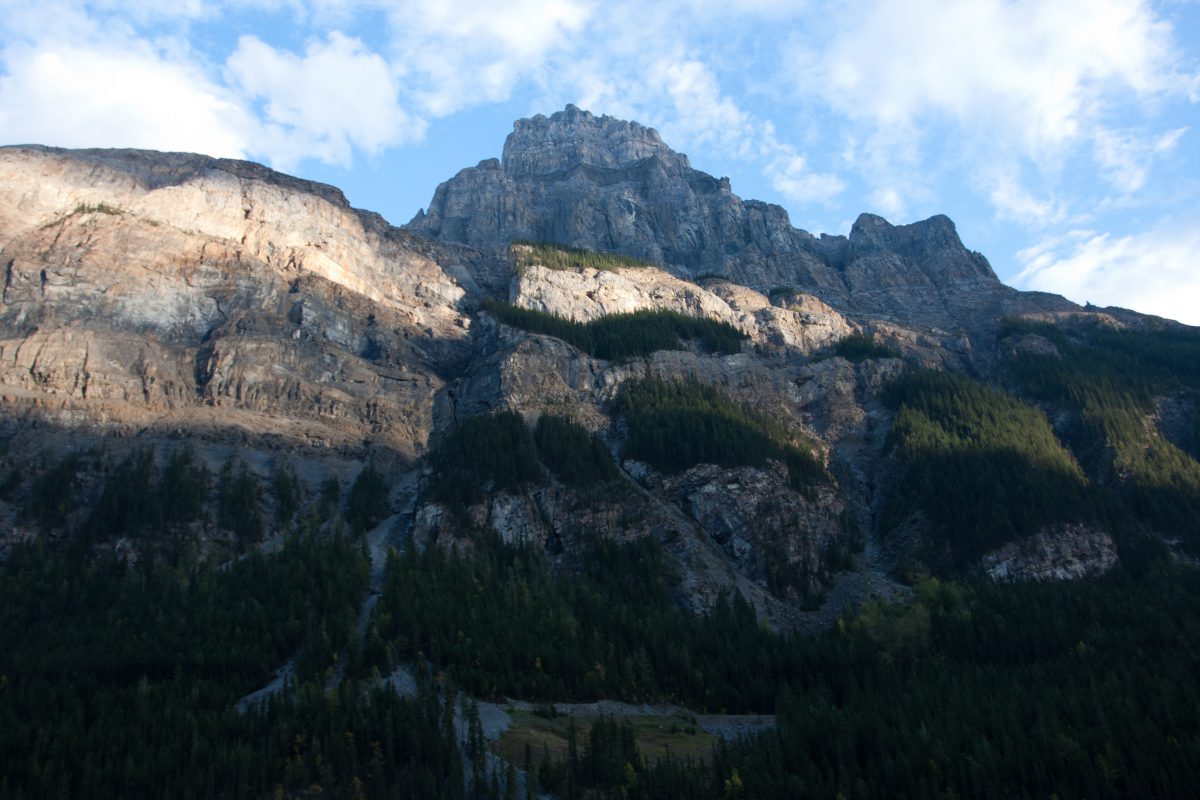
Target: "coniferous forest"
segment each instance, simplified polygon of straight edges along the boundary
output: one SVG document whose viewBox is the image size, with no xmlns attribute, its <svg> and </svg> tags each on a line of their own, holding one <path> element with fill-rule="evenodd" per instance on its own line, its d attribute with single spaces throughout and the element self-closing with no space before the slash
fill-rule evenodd
<svg viewBox="0 0 1200 800">
<path fill-rule="evenodd" d="M 558 338 L 596 358 L 611 360 L 625 360 L 657 351 L 685 349 L 685 342 L 696 341 L 703 352 L 729 355 L 739 352 L 746 335 L 729 324 L 670 311 L 646 310 L 606 315 L 590 322 L 583 323 L 489 299 L 483 306 L 502 323 L 528 331 Z"/>
<path fill-rule="evenodd" d="M 1200 780 L 1200 682 L 1200 574 L 1149 554 L 1101 580 L 1063 584 L 1003 585 L 922 580 L 907 605 L 866 604 L 817 637 L 783 637 L 764 630 L 740 598 L 727 598 L 707 618 L 688 617 L 669 600 L 670 571 L 651 544 L 598 545 L 583 576 L 555 576 L 536 552 L 493 541 L 469 561 L 439 552 L 394 554 L 364 650 L 356 651 L 349 633 L 365 564 L 353 541 L 295 538 L 277 555 L 250 555 L 225 570 L 72 562 L 33 546 L 14 554 L 0 583 L 0 625 L 9 649 L 0 656 L 0 742 L 4 797 L 245 797 L 249 796 L 422 797 L 488 796 L 491 777 L 473 784 L 452 718 L 457 690 L 488 698 L 670 700 L 700 711 L 765 711 L 779 714 L 775 731 L 723 743 L 701 762 L 634 754 L 611 720 L 572 755 L 539 763 L 538 776 L 564 796 L 725 797 L 727 788 L 750 797 L 990 796 L 1075 797 L 1188 796 Z M 287 658 L 296 657 L 295 690 L 260 708 L 238 710 L 237 701 Z M 377 679 L 395 664 L 417 664 L 418 694 L 403 698 Z M 329 678 L 338 659 L 348 659 L 346 679 L 331 689 Z"/>
<path fill-rule="evenodd" d="M 467 556 L 439 546 L 393 550 L 387 557 L 376 603 L 363 612 L 369 577 L 366 534 L 391 513 L 386 470 L 369 462 L 342 495 L 335 478 L 313 496 L 292 470 L 278 466 L 266 486 L 234 457 L 211 473 L 184 447 L 165 457 L 137 449 L 113 465 L 71 546 L 55 548 L 47 535 L 13 549 L 0 576 L 0 798 L 532 797 L 542 790 L 565 798 L 1188 797 L 1200 784 L 1200 571 L 1163 543 L 1170 533 L 1184 553 L 1196 546 L 1196 460 L 1144 422 L 1164 389 L 1196 390 L 1196 339 L 1013 321 L 1000 330 L 1000 341 L 1050 342 L 1012 351 L 995 382 L 909 367 L 883 392 L 891 423 L 883 457 L 895 466 L 882 520 L 884 534 L 916 514 L 928 521 L 921 568 L 909 572 L 905 600 L 848 606 L 822 634 L 803 636 L 771 632 L 740 593 L 721 596 L 707 615 L 692 616 L 677 603 L 678 568 L 655 537 L 596 541 L 565 570 L 542 550 L 478 531 Z M 754 465 L 778 459 L 801 493 L 833 480 L 805 437 L 697 382 L 629 380 L 611 406 L 625 433 L 620 454 L 672 473 L 699 463 Z M 467 418 L 448 430 L 431 453 L 423 492 L 460 515 L 496 488 L 611 486 L 625 480 L 605 441 L 567 417 L 544 414 L 532 427 L 515 411 Z M 671 703 L 697 714 L 773 713 L 773 728 L 719 740 L 701 756 L 644 751 L 629 720 L 603 716 L 567 723 L 567 746 L 507 762 L 489 755 L 474 703 L 512 698 L 552 711 L 555 702 Z M 1122 559 L 1105 577 L 1070 582 L 995 583 L 970 567 L 985 550 L 1064 522 L 1112 530 Z M 168 540 L 210 514 L 235 534 L 225 560 L 200 563 L 186 547 L 158 546 L 151 557 L 131 561 L 92 546 L 119 537 Z M 46 531 L 60 524 L 79 499 L 75 480 L 97 457 L 85 454 L 64 459 L 28 488 L 26 518 Z M 895 354 L 859 341 L 845 357 L 890 358 Z M 249 700 L 282 669 L 283 692 Z M 414 675 L 415 686 L 401 693 L 394 676 Z"/>
</svg>

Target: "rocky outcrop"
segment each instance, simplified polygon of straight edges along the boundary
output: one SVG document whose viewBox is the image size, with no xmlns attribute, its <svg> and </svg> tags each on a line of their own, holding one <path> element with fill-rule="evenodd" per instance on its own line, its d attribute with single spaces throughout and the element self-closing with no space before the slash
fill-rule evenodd
<svg viewBox="0 0 1200 800">
<path fill-rule="evenodd" d="M 569 107 L 560 113 L 518 121 L 504 146 L 502 158 L 484 161 L 439 186 L 430 204 L 409 223 L 408 230 L 442 241 L 494 247 L 525 239 L 627 254 L 658 264 L 677 276 L 690 279 L 711 273 L 759 291 L 794 288 L 821 299 L 843 313 L 866 314 L 931 324 L 961 324 L 979 309 L 1004 307 L 1075 308 L 1061 298 L 1020 294 L 1000 283 L 984 257 L 963 247 L 951 221 L 942 215 L 912 225 L 894 226 L 877 216 L 861 215 L 848 236 L 814 236 L 791 225 L 785 209 L 733 195 L 729 182 L 692 169 L 687 157 L 670 149 L 653 129 Z"/>
<path fill-rule="evenodd" d="M 1156 397 L 1154 402 L 1155 410 L 1148 423 L 1169 442 L 1193 458 L 1200 458 L 1200 399 L 1183 392 L 1173 395 Z"/>
<path fill-rule="evenodd" d="M 720 279 L 707 280 L 701 285 L 675 277 L 664 271 L 648 267 L 616 270 L 554 269 L 533 265 L 522 269 L 513 278 L 509 300 L 516 305 L 582 322 L 592 321 L 606 315 L 650 309 L 671 311 L 725 322 L 744 332 L 754 344 L 772 346 L 807 354 L 834 343 L 853 331 L 852 325 L 840 314 L 816 298 L 788 292 L 777 306 L 757 291 Z"/>
<path fill-rule="evenodd" d="M 981 564 L 986 574 L 995 580 L 1067 580 L 1102 575 L 1116 565 L 1118 558 L 1113 540 L 1106 532 L 1079 525 L 1064 525 L 1059 528 L 1042 531 L 1026 540 L 1009 543 L 983 557 Z"/>
<path fill-rule="evenodd" d="M 642 469 L 643 482 L 657 494 L 670 500 L 692 518 L 742 572 L 760 585 L 794 601 L 811 599 L 828 588 L 830 575 L 826 554 L 840 547 L 846 548 L 848 535 L 840 521 L 844 506 L 834 486 L 822 486 L 810 500 L 788 486 L 786 468 L 776 462 L 764 469 L 744 467 L 722 469 L 714 465 L 700 465 L 677 476 L 660 476 Z"/>
</svg>

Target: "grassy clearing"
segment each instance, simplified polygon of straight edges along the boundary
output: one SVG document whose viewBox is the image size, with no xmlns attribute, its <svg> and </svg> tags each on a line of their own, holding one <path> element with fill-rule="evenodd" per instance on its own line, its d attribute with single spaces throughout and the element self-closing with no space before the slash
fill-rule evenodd
<svg viewBox="0 0 1200 800">
<path fill-rule="evenodd" d="M 529 745 L 534 768 L 538 767 L 545 753 L 554 761 L 562 763 L 568 756 L 568 726 L 573 718 L 580 753 L 586 749 L 591 725 L 596 716 L 571 716 L 564 714 L 548 718 L 531 711 L 517 710 L 510 712 L 511 725 L 493 746 L 493 750 L 501 757 L 518 766 L 523 765 L 525 746 Z M 626 720 L 633 726 L 636 744 L 643 759 L 653 762 L 667 755 L 677 759 L 690 759 L 695 762 L 709 760 L 717 738 L 699 727 L 694 716 L 681 713 L 668 716 L 656 715 L 617 717 Z"/>
</svg>

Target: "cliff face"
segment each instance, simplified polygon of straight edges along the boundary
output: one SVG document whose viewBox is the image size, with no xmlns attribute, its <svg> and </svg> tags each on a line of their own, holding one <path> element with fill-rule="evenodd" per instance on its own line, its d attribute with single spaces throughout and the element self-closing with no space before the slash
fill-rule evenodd
<svg viewBox="0 0 1200 800">
<path fill-rule="evenodd" d="M 1015 292 L 999 283 L 984 257 L 968 251 L 945 216 L 901 227 L 864 214 L 847 237 L 812 236 L 791 226 L 782 208 L 737 198 L 726 182 L 696 171 L 649 128 L 569 109 L 517 122 L 500 159 L 461 172 L 438 189 L 430 208 L 403 231 L 348 205 L 339 191 L 243 162 L 139 151 L 0 147 L 0 528 L 0 549 L 41 529 L 64 539 L 78 534 L 87 511 L 130 453 L 146 447 L 168 454 L 191 447 L 212 474 L 240 459 L 261 487 L 292 469 L 313 506 L 331 478 L 343 490 L 368 461 L 387 475 L 395 540 L 466 550 L 486 531 L 539 545 L 567 570 L 596 537 L 656 537 L 679 568 L 678 599 L 699 612 L 724 592 L 739 590 L 778 628 L 816 629 L 858 598 L 898 591 L 886 575 L 888 554 L 877 540 L 895 462 L 885 451 L 894 411 L 883 400 L 887 385 L 914 363 L 986 374 L 1004 359 L 994 339 L 999 314 L 1076 309 L 1062 298 Z M 458 515 L 423 495 L 430 449 L 463 419 L 500 410 L 517 410 L 531 426 L 544 412 L 568 417 L 599 437 L 621 469 L 617 488 L 597 492 L 550 482 L 516 491 L 484 487 L 487 499 Z M 644 377 L 699 385 L 745 410 L 788 442 L 800 442 L 827 471 L 826 480 L 801 491 L 779 459 L 741 466 L 698 464 L 671 475 L 624 457 L 630 429 L 616 401 L 623 387 Z M 482 302 L 488 298 L 584 323 L 631 310 L 667 310 L 727 323 L 747 335 L 739 352 L 707 353 L 696 343 L 609 362 L 555 338 L 500 324 Z M 1070 577 L 1104 571 L 1117 556 L 1103 531 L 1076 547 L 1051 531 L 1032 545 L 991 553 L 985 568 L 1000 576 Z M 659 266 L 596 268 L 539 263 L 515 239 L 541 240 L 637 256 Z M 39 518 L 30 512 L 44 477 L 73 464 L 72 513 Z M 1194 440 L 1194 398 L 1180 394 L 1152 420 L 1184 443 Z M 211 513 L 172 534 L 228 543 L 237 538 Z M 834 355 L 839 341 L 866 332 L 883 348 L 853 361 Z M 270 515 L 285 504 L 263 492 L 258 503 Z"/>
<path fill-rule="evenodd" d="M 950 219 L 940 216 L 907 226 L 893 226 L 877 216 L 861 215 L 848 236 L 814 236 L 791 225 L 784 208 L 755 201 L 744 201 L 731 192 L 729 182 L 692 169 L 686 157 L 667 147 L 653 129 L 568 107 L 564 112 L 518 121 L 504 146 L 502 159 L 481 162 L 438 187 L 429 207 L 409 223 L 408 230 L 439 240 L 489 248 L 518 240 L 547 241 L 594 250 L 623 253 L 660 265 L 681 278 L 715 274 L 762 292 L 792 287 L 817 297 L 844 313 L 886 317 L 945 326 L 967 322 L 981 310 L 1040 302 L 1056 308 L 1070 306 L 1060 299 L 1022 297 L 999 282 L 985 258 L 964 248 Z"/>
<path fill-rule="evenodd" d="M 464 356 L 469 320 L 457 309 L 465 290 L 446 272 L 459 266 L 454 254 L 394 231 L 375 216 L 352 210 L 337 189 L 282 176 L 257 165 L 185 155 L 122 151 L 65 152 L 38 148 L 0 149 L 0 261 L 5 273 L 0 311 L 0 385 L 9 410 L 35 407 L 67 422 L 83 417 L 102 426 L 174 426 L 192 424 L 241 427 L 250 435 L 275 435 L 299 444 L 358 447 L 368 436 L 410 457 L 423 451 L 432 425 L 432 404 L 446 367 Z"/>
<path fill-rule="evenodd" d="M 646 268 L 619 271 L 601 270 L 557 270 L 534 265 L 514 276 L 510 289 L 510 301 L 522 307 L 583 322 L 593 321 L 606 315 L 653 309 L 667 310 L 721 321 L 741 330 L 756 344 L 808 353 L 833 343 L 851 332 L 853 327 L 843 316 L 816 298 L 804 294 L 782 298 L 775 304 L 762 294 L 743 286 L 719 279 L 706 280 L 703 286 L 677 278 L 661 270 Z"/>
</svg>

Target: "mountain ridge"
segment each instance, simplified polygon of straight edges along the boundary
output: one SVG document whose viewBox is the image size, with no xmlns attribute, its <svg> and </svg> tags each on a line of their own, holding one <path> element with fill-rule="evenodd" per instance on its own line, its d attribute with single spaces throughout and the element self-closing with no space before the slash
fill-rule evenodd
<svg viewBox="0 0 1200 800">
<path fill-rule="evenodd" d="M 942 215 L 898 227 L 873 214 L 860 214 L 849 235 L 815 235 L 792 226 L 785 208 L 736 196 L 727 180 L 692 169 L 687 157 L 670 149 L 653 129 L 570 107 L 554 114 L 516 121 L 500 157 L 463 170 L 437 188 L 429 206 L 403 227 L 436 240 L 490 248 L 521 240 L 537 240 L 632 256 L 653 262 L 684 279 L 716 274 L 760 291 L 791 288 L 813 294 L 845 313 L 909 318 L 943 326 L 958 324 L 985 309 L 1067 311 L 1078 306 L 1049 294 L 1019 293 L 1001 283 L 983 256 L 964 247 L 951 220 Z"/>
<path fill-rule="evenodd" d="M 515 409 L 532 425 L 541 414 L 564 414 L 599 436 L 619 460 L 627 433 L 618 402 L 623 387 L 642 380 L 694 381 L 746 408 L 766 409 L 843 476 L 817 505 L 778 483 L 778 474 L 729 472 L 762 467 L 758 463 L 670 478 L 631 461 L 626 472 L 654 500 L 639 512 L 658 535 L 683 537 L 674 556 L 705 575 L 686 604 L 701 609 L 717 595 L 714 551 L 737 562 L 740 586 L 770 585 L 793 601 L 829 590 L 839 579 L 824 567 L 824 551 L 844 549 L 854 527 L 878 534 L 881 492 L 887 483 L 884 437 L 893 413 L 881 402 L 883 388 L 907 362 L 997 380 L 1008 357 L 995 346 L 1004 315 L 1096 316 L 1058 297 L 1018 292 L 1000 283 L 984 256 L 965 249 L 950 218 L 940 215 L 904 226 L 862 213 L 847 237 L 815 236 L 790 226 L 783 208 L 734 196 L 727 181 L 697 172 L 650 128 L 573 108 L 516 122 L 499 160 L 484 161 L 439 186 L 430 212 L 397 229 L 372 212 L 353 209 L 337 188 L 287 176 L 257 164 L 186 154 L 128 150 L 66 150 L 33 146 L 0 148 L 0 258 L 6 277 L 0 312 L 0 400 L 11 410 L 11 441 L 38 441 L 28 423 L 40 417 L 95 437 L 157 437 L 169 430 L 207 442 L 233 442 L 262 472 L 289 450 L 303 453 L 312 476 L 330 459 L 373 459 L 422 470 L 427 454 L 465 419 Z M 668 337 L 633 358 L 601 359 L 546 334 L 499 322 L 485 304 L 497 300 L 538 315 L 575 321 L 655 325 L 663 313 L 705 317 L 749 337 L 740 352 L 720 356 Z M 428 503 L 414 507 L 409 531 L 427 541 L 471 539 L 473 526 L 498 526 L 508 536 L 578 549 L 583 529 L 545 512 L 580 500 L 540 490 L 527 497 L 496 494 L 463 526 Z M 525 264 L 510 235 L 576 229 L 593 250 L 598 242 L 708 258 L 723 235 L 722 220 L 737 232 L 722 254 L 725 275 L 696 274 L 680 263 L 603 269 Z M 739 520 L 762 529 L 754 543 L 736 536 L 714 497 L 729 497 Z M 761 593 L 754 602 L 780 625 L 797 625 L 795 614 Z M 624 206 L 641 222 L 623 227 L 610 213 Z M 730 495 L 722 482 L 758 485 L 757 493 Z M 850 337 L 858 337 L 846 360 L 828 358 Z M 26 534 L 14 501 L 4 517 Z M 788 514 L 807 520 L 800 531 L 788 528 Z M 582 519 L 614 519 L 613 506 Z M 616 529 L 623 538 L 645 532 L 636 525 Z M 49 465 L 42 461 L 17 460 L 36 473 Z"/>
</svg>

